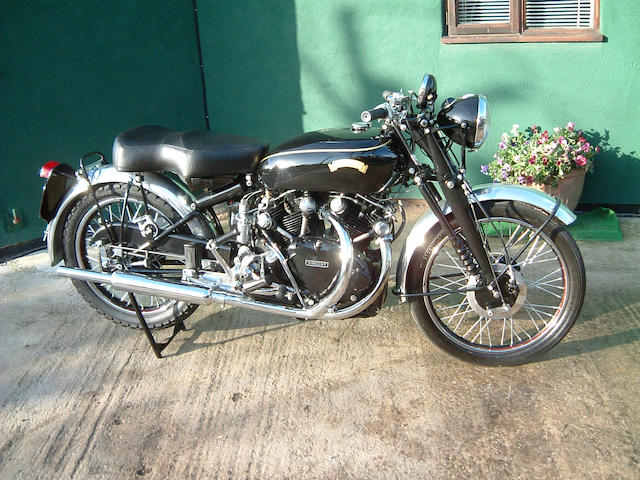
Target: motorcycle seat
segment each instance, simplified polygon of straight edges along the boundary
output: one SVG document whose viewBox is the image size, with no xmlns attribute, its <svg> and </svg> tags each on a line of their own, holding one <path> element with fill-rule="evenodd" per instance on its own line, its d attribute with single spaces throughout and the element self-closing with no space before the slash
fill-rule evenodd
<svg viewBox="0 0 640 480">
<path fill-rule="evenodd" d="M 207 178 L 253 172 L 259 161 L 265 154 L 269 145 L 256 139 L 234 135 L 195 130 L 181 132 L 158 126 L 144 125 L 125 131 L 116 137 L 113 147 L 113 162 L 116 169 L 124 172 L 167 171 L 178 174 L 185 178 Z"/>
</svg>

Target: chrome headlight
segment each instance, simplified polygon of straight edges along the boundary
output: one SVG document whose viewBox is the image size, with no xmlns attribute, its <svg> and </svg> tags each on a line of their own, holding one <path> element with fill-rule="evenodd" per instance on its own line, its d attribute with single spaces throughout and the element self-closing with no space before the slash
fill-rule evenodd
<svg viewBox="0 0 640 480">
<path fill-rule="evenodd" d="M 484 95 L 466 95 L 455 99 L 451 98 L 446 100 L 443 104 L 442 108 L 438 115 L 438 126 L 443 127 L 450 127 L 443 130 L 453 141 L 468 148 L 477 149 L 484 143 L 489 131 L 489 111 L 487 99 Z"/>
</svg>

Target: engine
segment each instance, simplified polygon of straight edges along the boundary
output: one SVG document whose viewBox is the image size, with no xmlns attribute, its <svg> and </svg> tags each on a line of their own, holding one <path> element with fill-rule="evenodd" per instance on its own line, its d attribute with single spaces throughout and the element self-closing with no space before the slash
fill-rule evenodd
<svg viewBox="0 0 640 480">
<path fill-rule="evenodd" d="M 380 253 L 373 239 L 393 235 L 395 214 L 401 206 L 396 202 L 381 200 L 358 195 L 353 197 L 334 194 L 306 194 L 299 192 L 290 192 L 276 196 L 265 194 L 253 201 L 246 196 L 237 206 L 237 213 L 231 215 L 233 226 L 237 230 L 239 247 L 232 270 L 235 281 L 246 294 L 264 300 L 272 299 L 298 306 L 311 306 L 332 291 L 338 280 L 342 253 L 337 234 L 331 223 L 323 219 L 322 211 L 330 211 L 350 237 L 354 248 L 351 275 L 347 290 L 337 305 L 339 309 L 354 304 L 371 292 L 380 274 Z M 380 306 L 384 299 L 381 294 L 374 306 Z"/>
</svg>

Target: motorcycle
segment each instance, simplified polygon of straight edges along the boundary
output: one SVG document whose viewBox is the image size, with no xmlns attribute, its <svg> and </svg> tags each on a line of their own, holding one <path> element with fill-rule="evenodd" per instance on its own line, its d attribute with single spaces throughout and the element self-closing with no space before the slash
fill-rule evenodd
<svg viewBox="0 0 640 480">
<path fill-rule="evenodd" d="M 173 338 L 198 306 L 214 303 L 238 306 L 300 319 L 336 319 L 376 315 L 385 300 L 391 267 L 391 246 L 405 226 L 406 217 L 397 193 L 401 187 L 416 186 L 430 208 L 413 226 L 399 257 L 393 293 L 410 305 L 412 316 L 426 336 L 443 349 L 463 360 L 489 365 L 514 365 L 527 362 L 558 344 L 579 316 L 585 294 L 585 271 L 579 248 L 565 227 L 576 218 L 570 210 L 555 199 L 537 191 L 515 185 L 489 184 L 472 187 L 465 178 L 467 152 L 483 145 L 489 128 L 489 107 L 483 94 L 446 99 L 436 110 L 436 79 L 426 74 L 417 92 L 383 92 L 384 103 L 364 112 L 351 128 L 320 130 L 297 136 L 269 151 L 265 142 L 250 138 L 199 131 L 178 132 L 157 126 L 138 126 L 115 137 L 112 166 L 99 151 L 81 157 L 79 170 L 62 163 L 47 162 L 40 173 L 46 179 L 40 216 L 47 221 L 46 238 L 52 266 L 64 261 L 57 274 L 71 278 L 79 294 L 96 310 L 117 323 L 145 330 L 158 357 L 165 345 L 154 341 L 152 330 L 174 326 Z"/>
</svg>

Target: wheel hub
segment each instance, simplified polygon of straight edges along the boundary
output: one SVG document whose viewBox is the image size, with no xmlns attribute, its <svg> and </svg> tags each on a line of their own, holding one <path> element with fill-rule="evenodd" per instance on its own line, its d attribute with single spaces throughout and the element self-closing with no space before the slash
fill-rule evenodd
<svg viewBox="0 0 640 480">
<path fill-rule="evenodd" d="M 525 302 L 527 297 L 527 286 L 524 278 L 518 271 L 503 264 L 494 265 L 494 271 L 498 280 L 498 285 L 501 295 L 496 299 L 492 293 L 488 288 L 484 288 L 467 292 L 467 299 L 472 309 L 479 315 L 487 319 L 502 319 L 513 316 L 521 309 Z M 467 288 L 475 288 L 477 284 L 476 278 L 472 277 L 467 284 Z"/>
</svg>

